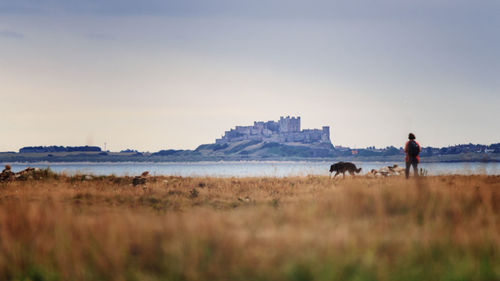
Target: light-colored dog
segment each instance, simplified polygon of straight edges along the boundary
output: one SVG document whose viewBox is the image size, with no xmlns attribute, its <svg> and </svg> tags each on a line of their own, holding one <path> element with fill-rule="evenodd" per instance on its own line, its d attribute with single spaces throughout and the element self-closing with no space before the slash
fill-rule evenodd
<svg viewBox="0 0 500 281">
<path fill-rule="evenodd" d="M 395 176 L 404 175 L 405 169 L 401 167 L 400 167 L 396 164 L 392 165 L 394 166 L 386 166 L 381 168 L 377 170 L 376 169 L 372 169 L 369 174 L 370 175 L 377 177 L 382 176 L 386 177 L 389 176 Z"/>
</svg>

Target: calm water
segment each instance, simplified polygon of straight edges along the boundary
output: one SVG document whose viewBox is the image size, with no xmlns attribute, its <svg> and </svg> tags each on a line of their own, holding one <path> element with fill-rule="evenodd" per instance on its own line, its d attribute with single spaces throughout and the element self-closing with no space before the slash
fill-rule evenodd
<svg viewBox="0 0 500 281">
<path fill-rule="evenodd" d="M 290 176 L 323 175 L 328 175 L 331 162 L 309 162 L 305 161 L 293 162 L 257 162 L 200 162 L 178 163 L 25 163 L 11 164 L 13 172 L 16 172 L 24 169 L 29 166 L 43 168 L 49 167 L 54 171 L 70 175 L 79 174 L 108 175 L 114 174 L 118 176 L 127 175 L 133 176 L 141 174 L 144 171 L 148 171 L 153 175 L 198 176 L 234 177 L 261 176 L 279 177 Z M 419 167 L 426 169 L 429 175 L 452 174 L 481 174 L 500 175 L 500 163 L 463 163 L 421 163 Z M 361 173 L 363 174 L 371 170 L 394 164 L 394 162 L 355 162 L 356 166 L 364 168 Z M 403 166 L 405 164 L 401 162 L 396 164 Z"/>
</svg>

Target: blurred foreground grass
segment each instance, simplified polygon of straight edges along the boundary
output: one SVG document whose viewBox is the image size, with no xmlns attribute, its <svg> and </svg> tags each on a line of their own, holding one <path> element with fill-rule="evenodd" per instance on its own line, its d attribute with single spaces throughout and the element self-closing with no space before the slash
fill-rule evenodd
<svg viewBox="0 0 500 281">
<path fill-rule="evenodd" d="M 361 177 L 331 180 L 327 177 L 315 176 L 291 178 L 202 178 L 152 177 L 145 186 L 132 187 L 129 177 L 95 177 L 55 175 L 42 180 L 5 183 L 0 185 L 0 280 L 343 280 L 500 280 L 500 176 L 440 176 L 406 180 L 400 177 L 384 178 Z"/>
</svg>

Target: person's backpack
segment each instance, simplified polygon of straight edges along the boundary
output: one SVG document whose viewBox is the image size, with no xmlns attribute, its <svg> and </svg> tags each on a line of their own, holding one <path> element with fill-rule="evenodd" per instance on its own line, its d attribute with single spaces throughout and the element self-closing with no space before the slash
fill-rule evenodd
<svg viewBox="0 0 500 281">
<path fill-rule="evenodd" d="M 415 141 L 411 140 L 408 144 L 408 155 L 412 157 L 414 157 L 418 156 L 420 151 L 419 146 Z"/>
</svg>

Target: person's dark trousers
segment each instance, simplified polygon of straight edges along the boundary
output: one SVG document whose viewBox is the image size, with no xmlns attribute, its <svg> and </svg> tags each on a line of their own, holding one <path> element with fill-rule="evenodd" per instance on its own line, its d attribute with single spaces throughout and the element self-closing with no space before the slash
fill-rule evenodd
<svg viewBox="0 0 500 281">
<path fill-rule="evenodd" d="M 412 167 L 413 165 L 414 175 L 414 176 L 418 177 L 418 163 L 417 159 L 413 158 L 414 159 L 410 158 L 408 163 L 407 161 L 406 164 L 406 168 L 405 173 L 407 180 L 409 177 L 410 164 Z"/>
</svg>

